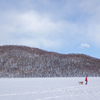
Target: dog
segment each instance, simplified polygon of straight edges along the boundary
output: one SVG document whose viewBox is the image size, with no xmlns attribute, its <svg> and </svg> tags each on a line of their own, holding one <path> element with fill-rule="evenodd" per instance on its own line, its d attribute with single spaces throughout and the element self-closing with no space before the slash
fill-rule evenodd
<svg viewBox="0 0 100 100">
<path fill-rule="evenodd" d="M 78 81 L 79 85 L 83 85 L 83 82 L 79 82 Z"/>
</svg>

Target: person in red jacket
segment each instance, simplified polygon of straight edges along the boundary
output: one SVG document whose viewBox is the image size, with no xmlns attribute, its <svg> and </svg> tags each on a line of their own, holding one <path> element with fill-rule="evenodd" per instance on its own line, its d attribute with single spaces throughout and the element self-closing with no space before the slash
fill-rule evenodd
<svg viewBox="0 0 100 100">
<path fill-rule="evenodd" d="M 85 79 L 86 83 L 85 83 L 87 86 L 87 80 L 88 82 L 87 76 Z"/>
</svg>

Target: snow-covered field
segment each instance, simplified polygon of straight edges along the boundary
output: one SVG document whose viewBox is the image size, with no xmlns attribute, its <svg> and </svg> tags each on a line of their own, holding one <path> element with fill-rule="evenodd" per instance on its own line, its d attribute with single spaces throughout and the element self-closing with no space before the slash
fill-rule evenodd
<svg viewBox="0 0 100 100">
<path fill-rule="evenodd" d="M 98 77 L 88 77 L 88 85 L 85 85 L 85 78 L 83 77 L 79 77 L 81 78 L 1 78 L 0 81 L 0 100 L 100 100 L 100 78 Z M 84 83 L 84 85 L 80 85 L 79 86 L 78 81 L 83 81 Z"/>
</svg>

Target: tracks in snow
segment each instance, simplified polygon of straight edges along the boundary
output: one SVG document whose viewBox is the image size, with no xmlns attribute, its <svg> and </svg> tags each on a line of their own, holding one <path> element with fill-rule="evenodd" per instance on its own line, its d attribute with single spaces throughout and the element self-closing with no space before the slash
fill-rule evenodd
<svg viewBox="0 0 100 100">
<path fill-rule="evenodd" d="M 48 88 L 47 90 L 43 91 L 42 90 L 43 90 L 42 87 L 35 87 L 33 88 L 37 88 L 39 91 L 34 91 L 35 90 L 27 92 L 16 93 L 0 94 L 0 97 L 10 96 L 23 95 L 33 95 L 33 97 L 40 97 L 41 95 L 41 99 L 38 98 L 34 100 L 47 100 L 52 99 L 50 100 L 54 99 L 67 97 L 66 98 L 68 97 L 77 96 L 92 95 L 99 95 L 100 97 L 100 86 L 89 87 L 87 86 L 89 85 L 85 86 L 80 85 L 80 86 L 65 87 L 61 88 L 51 89 Z M 42 89 L 40 90 L 39 90 L 40 88 Z M 28 87 L 27 85 L 26 87 Z"/>
</svg>

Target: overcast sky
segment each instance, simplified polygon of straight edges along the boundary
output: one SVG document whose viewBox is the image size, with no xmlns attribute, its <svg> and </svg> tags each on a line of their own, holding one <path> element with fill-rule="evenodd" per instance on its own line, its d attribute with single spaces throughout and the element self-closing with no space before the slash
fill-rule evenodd
<svg viewBox="0 0 100 100">
<path fill-rule="evenodd" d="M 0 0 L 0 45 L 21 45 L 38 48 L 49 51 L 57 52 L 62 54 L 77 53 L 89 55 L 93 57 L 100 58 L 100 0 Z"/>
</svg>

